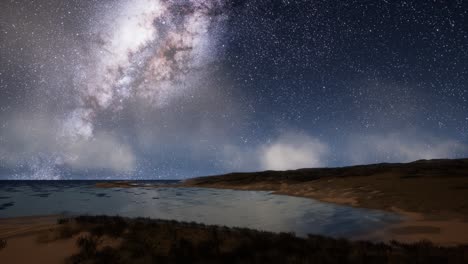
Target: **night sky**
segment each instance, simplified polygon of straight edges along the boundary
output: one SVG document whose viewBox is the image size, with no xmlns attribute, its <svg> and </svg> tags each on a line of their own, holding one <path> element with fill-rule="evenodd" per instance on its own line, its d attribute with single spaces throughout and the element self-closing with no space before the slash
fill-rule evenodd
<svg viewBox="0 0 468 264">
<path fill-rule="evenodd" d="M 305 0 L 301 1 L 153 0 L 113 0 L 109 1 L 71 0 L 0 0 L 0 166 L 5 171 L 0 178 L 30 179 L 99 178 L 182 178 L 235 171 L 278 170 L 312 167 L 325 167 L 384 162 L 406 162 L 420 159 L 468 157 L 468 3 L 462 0 L 444 1 L 357 1 Z"/>
</svg>

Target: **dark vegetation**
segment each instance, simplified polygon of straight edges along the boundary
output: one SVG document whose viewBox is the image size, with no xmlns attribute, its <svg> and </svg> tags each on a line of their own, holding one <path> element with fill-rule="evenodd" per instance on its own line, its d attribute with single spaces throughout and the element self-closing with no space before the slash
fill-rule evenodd
<svg viewBox="0 0 468 264">
<path fill-rule="evenodd" d="M 7 241 L 2 239 L 0 239 L 0 250 L 4 249 L 7 245 Z"/>
<path fill-rule="evenodd" d="M 320 236 L 310 235 L 306 238 L 301 238 L 289 233 L 274 233 L 258 231 L 242 228 L 233 228 L 213 226 L 209 226 L 202 224 L 162 220 L 154 220 L 143 218 L 129 219 L 117 217 L 101 216 L 82 216 L 71 219 L 60 219 L 61 226 L 68 226 L 76 233 L 84 234 L 77 241 L 80 252 L 68 259 L 68 263 L 412 263 L 468 263 L 468 245 L 462 245 L 454 247 L 440 247 L 425 241 L 412 244 L 405 244 L 394 242 L 389 244 L 358 241 L 351 241 Z"/>
<path fill-rule="evenodd" d="M 61 218 L 57 219 L 57 224 L 62 225 L 62 224 L 66 224 L 70 222 L 70 218 Z"/>
</svg>

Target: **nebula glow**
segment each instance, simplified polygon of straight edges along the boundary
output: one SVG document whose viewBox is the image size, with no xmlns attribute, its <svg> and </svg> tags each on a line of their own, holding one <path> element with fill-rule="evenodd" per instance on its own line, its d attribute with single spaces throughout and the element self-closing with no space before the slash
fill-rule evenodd
<svg viewBox="0 0 468 264">
<path fill-rule="evenodd" d="M 89 140 L 93 134 L 93 120 L 100 110 L 110 108 L 117 111 L 122 110 L 122 103 L 132 97 L 144 98 L 155 107 L 162 107 L 170 102 L 172 98 L 183 93 L 185 89 L 190 89 L 216 54 L 217 48 L 217 40 L 222 30 L 222 22 L 225 17 L 222 13 L 223 1 L 192 0 L 188 1 L 170 0 L 130 0 L 116 3 L 102 21 L 97 22 L 91 29 L 95 38 L 89 49 L 89 57 L 85 59 L 85 63 L 77 67 L 79 78 L 75 79 L 79 85 L 80 105 L 69 117 L 65 124 L 65 130 L 72 138 L 81 137 Z"/>
<path fill-rule="evenodd" d="M 173 100 L 197 89 L 200 80 L 210 79 L 210 65 L 216 61 L 228 14 L 224 0 L 116 0 L 97 3 L 77 3 L 76 7 L 89 5 L 90 9 L 83 18 L 69 11 L 61 11 L 60 23 L 55 22 L 53 1 L 48 7 L 32 3 L 32 16 L 40 12 L 47 13 L 38 25 L 20 29 L 17 35 L 37 42 L 28 63 L 34 66 L 38 81 L 36 89 L 40 95 L 47 95 L 43 101 L 33 102 L 23 109 L 43 108 L 39 111 L 28 111 L 24 114 L 10 116 L 8 122 L 13 125 L 3 127 L 1 133 L 6 143 L 0 146 L 0 161 L 8 166 L 28 167 L 32 172 L 15 178 L 56 179 L 62 177 L 56 168 L 62 166 L 80 170 L 108 170 L 118 173 L 131 173 L 138 169 L 135 141 L 122 140 L 126 135 L 100 125 L 108 119 L 128 114 L 125 106 L 143 104 L 150 112 L 169 108 Z M 62 20 L 72 15 L 79 23 L 68 23 L 74 29 L 68 32 Z M 29 26 L 30 15 L 26 15 L 23 22 Z M 7 7 L 20 13 L 13 3 Z M 12 17 L 12 27 L 16 29 L 16 18 Z M 46 109 L 59 103 L 55 110 Z M 41 37 L 34 37 L 37 32 L 42 32 Z M 43 42 L 42 36 L 48 36 Z"/>
</svg>

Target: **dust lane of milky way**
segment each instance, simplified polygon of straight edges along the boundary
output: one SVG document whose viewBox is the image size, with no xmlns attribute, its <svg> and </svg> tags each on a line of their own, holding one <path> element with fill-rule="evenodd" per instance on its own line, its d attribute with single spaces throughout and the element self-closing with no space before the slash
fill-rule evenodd
<svg viewBox="0 0 468 264">
<path fill-rule="evenodd" d="M 72 112 L 67 123 L 67 133 L 88 138 L 92 136 L 93 128 L 92 120 L 98 110 L 111 107 L 116 110 L 122 109 L 122 101 L 134 96 L 145 98 L 158 108 L 170 102 L 171 98 L 183 92 L 187 87 L 186 82 L 192 83 L 196 81 L 197 76 L 216 53 L 216 43 L 223 18 L 221 11 L 223 5 L 222 1 L 193 0 L 189 1 L 137 0 L 120 2 L 109 11 L 111 15 L 98 23 L 93 30 L 97 39 L 91 46 L 88 60 L 85 65 L 79 65 L 77 82 L 84 87 L 80 89 L 81 95 L 81 107 Z"/>
</svg>

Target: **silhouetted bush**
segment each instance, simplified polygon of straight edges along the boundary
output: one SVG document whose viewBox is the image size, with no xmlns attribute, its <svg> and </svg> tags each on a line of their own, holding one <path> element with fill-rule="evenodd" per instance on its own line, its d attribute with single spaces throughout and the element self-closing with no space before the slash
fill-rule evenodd
<svg viewBox="0 0 468 264">
<path fill-rule="evenodd" d="M 7 245 L 7 241 L 2 239 L 0 239 L 0 250 L 4 249 L 4 247 L 5 249 Z"/>
<path fill-rule="evenodd" d="M 79 230 L 76 230 L 71 227 L 72 226 L 66 225 L 62 225 L 58 230 L 58 238 L 63 239 L 71 238 L 71 237 L 79 232 Z"/>
<path fill-rule="evenodd" d="M 61 225 L 64 224 L 68 223 L 70 222 L 70 218 L 61 218 L 57 219 L 57 224 Z"/>
<path fill-rule="evenodd" d="M 109 247 L 104 247 L 103 249 L 95 253 L 93 260 L 93 263 L 98 264 L 114 264 L 120 263 L 120 258 L 118 252 L 116 252 L 113 248 Z"/>
<path fill-rule="evenodd" d="M 85 256 L 92 256 L 96 253 L 97 247 L 98 243 L 99 245 L 99 240 L 97 237 L 88 235 L 87 236 L 83 236 L 77 239 L 77 245 L 80 249 L 82 253 L 84 253 Z"/>
</svg>

